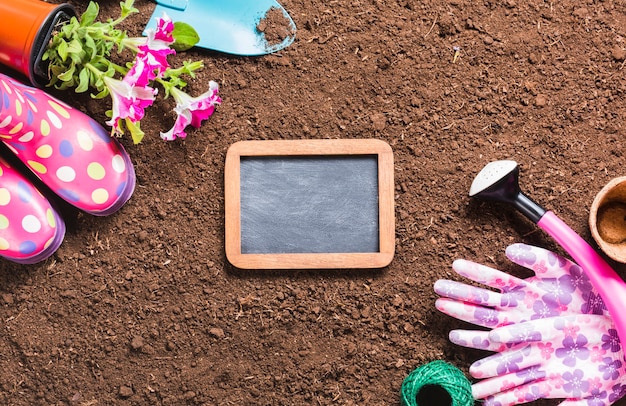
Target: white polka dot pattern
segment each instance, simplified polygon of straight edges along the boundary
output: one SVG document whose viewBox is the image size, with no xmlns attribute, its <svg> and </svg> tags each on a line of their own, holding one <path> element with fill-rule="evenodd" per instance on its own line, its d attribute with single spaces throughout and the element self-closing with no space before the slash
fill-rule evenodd
<svg viewBox="0 0 626 406">
<path fill-rule="evenodd" d="M 65 226 L 62 220 L 47 200 L 23 175 L 7 164 L 5 160 L 0 157 L 0 211 L 0 256 L 17 263 L 31 264 L 46 259 L 55 252 L 63 241 Z"/>
<path fill-rule="evenodd" d="M 82 210 L 95 215 L 106 215 L 118 210 L 132 195 L 135 185 L 134 169 L 128 156 L 116 139 L 112 137 L 102 126 L 83 113 L 54 98 L 43 91 L 19 83 L 0 73 L 0 138 L 49 188 L 66 201 Z M 37 228 L 30 220 L 24 222 L 32 229 Z M 0 191 L 0 203 L 3 198 Z"/>
</svg>

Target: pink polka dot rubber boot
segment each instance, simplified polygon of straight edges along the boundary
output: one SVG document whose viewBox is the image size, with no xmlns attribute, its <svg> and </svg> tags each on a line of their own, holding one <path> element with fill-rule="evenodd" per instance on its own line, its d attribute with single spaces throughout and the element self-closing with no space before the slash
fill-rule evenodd
<svg viewBox="0 0 626 406">
<path fill-rule="evenodd" d="M 8 164 L 4 159 L 0 158 L 0 256 L 17 263 L 26 264 L 32 264 L 42 261 L 52 255 L 62 243 L 65 233 L 65 224 L 50 203 L 23 175 Z"/>
<path fill-rule="evenodd" d="M 132 195 L 135 185 L 135 172 L 130 158 L 116 139 L 111 137 L 108 131 L 87 115 L 38 89 L 20 83 L 5 75 L 0 74 L 0 138 L 22 162 L 56 194 L 74 206 L 90 214 L 102 216 L 111 214 L 120 209 Z"/>
</svg>

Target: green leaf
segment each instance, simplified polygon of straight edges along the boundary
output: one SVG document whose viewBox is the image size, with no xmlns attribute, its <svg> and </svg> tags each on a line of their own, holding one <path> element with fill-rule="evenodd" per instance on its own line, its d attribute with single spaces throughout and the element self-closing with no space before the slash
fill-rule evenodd
<svg viewBox="0 0 626 406">
<path fill-rule="evenodd" d="M 140 126 L 140 122 L 132 122 L 129 118 L 125 119 L 126 125 L 131 134 L 134 144 L 139 144 L 142 140 L 144 137 L 145 133 L 141 130 Z"/>
<path fill-rule="evenodd" d="M 172 33 L 175 41 L 172 48 L 180 52 L 185 51 L 193 47 L 198 43 L 200 38 L 198 34 L 194 28 L 190 25 L 186 23 L 182 22 L 174 22 L 174 29 Z"/>
<path fill-rule="evenodd" d="M 85 48 L 89 50 L 90 52 L 90 57 L 89 59 L 93 58 L 98 52 L 97 47 L 95 42 L 91 36 L 87 36 L 84 38 L 85 42 Z"/>
<path fill-rule="evenodd" d="M 62 73 L 57 76 L 58 79 L 64 82 L 68 82 L 72 80 L 75 70 L 75 66 L 73 63 L 68 70 Z"/>
<path fill-rule="evenodd" d="M 203 68 L 204 64 L 202 60 L 198 60 L 200 61 L 183 61 L 183 68 L 185 72 L 185 73 L 189 74 L 192 78 L 195 78 L 195 71 L 196 71 Z"/>
<path fill-rule="evenodd" d="M 83 68 L 79 75 L 79 83 L 75 90 L 76 93 L 82 93 L 88 90 L 89 86 L 90 78 L 90 73 L 88 68 Z"/>
<path fill-rule="evenodd" d="M 95 99 L 101 99 L 109 95 L 109 92 L 107 88 L 105 88 L 105 89 L 101 91 L 97 94 L 93 95 L 92 93 L 91 97 Z"/>
<path fill-rule="evenodd" d="M 134 7 L 133 2 L 134 4 L 134 0 L 127 0 L 121 3 L 120 2 L 121 10 L 121 18 L 124 19 L 130 15 L 131 14 L 139 12 L 139 10 L 138 9 Z"/>
<path fill-rule="evenodd" d="M 67 53 L 79 53 L 84 50 L 81 44 L 77 39 L 73 39 L 68 45 Z"/>
<path fill-rule="evenodd" d="M 68 46 L 67 42 L 61 39 L 58 44 L 56 48 L 56 50 L 62 61 L 64 62 L 67 60 L 68 52 Z"/>
<path fill-rule="evenodd" d="M 88 7 L 82 15 L 80 19 L 80 26 L 84 27 L 92 25 L 96 19 L 98 15 L 99 11 L 99 5 L 92 1 L 90 1 Z"/>
</svg>

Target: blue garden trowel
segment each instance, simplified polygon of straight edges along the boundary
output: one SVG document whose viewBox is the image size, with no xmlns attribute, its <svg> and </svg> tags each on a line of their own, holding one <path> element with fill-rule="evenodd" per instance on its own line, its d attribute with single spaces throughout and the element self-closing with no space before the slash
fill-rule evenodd
<svg viewBox="0 0 626 406">
<path fill-rule="evenodd" d="M 174 22 L 180 21 L 191 25 L 196 31 L 200 38 L 196 46 L 230 54 L 246 56 L 254 56 L 272 53 L 284 48 L 294 41 L 296 29 L 295 24 L 284 8 L 275 0 L 155 0 L 157 5 L 145 29 L 156 28 L 156 19 L 162 16 L 164 11 Z M 267 22 L 278 20 L 280 35 L 271 35 L 265 30 Z"/>
</svg>

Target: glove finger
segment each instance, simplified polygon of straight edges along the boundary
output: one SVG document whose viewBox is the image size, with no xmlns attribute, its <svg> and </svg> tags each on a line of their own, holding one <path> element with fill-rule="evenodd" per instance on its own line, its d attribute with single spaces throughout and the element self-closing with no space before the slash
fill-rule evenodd
<svg viewBox="0 0 626 406">
<path fill-rule="evenodd" d="M 541 383 L 533 382 L 492 395 L 485 399 L 484 405 L 513 406 L 511 405 L 523 404 L 531 402 L 541 398 L 536 392 Z"/>
<path fill-rule="evenodd" d="M 517 243 L 508 246 L 505 252 L 508 259 L 517 264 L 533 271 L 538 276 L 542 278 L 549 277 L 558 277 L 571 274 L 573 270 L 576 275 L 580 275 L 587 279 L 579 266 L 570 260 L 560 255 L 546 249 L 522 243 Z"/>
<path fill-rule="evenodd" d="M 559 336 L 563 336 L 563 332 L 556 329 L 554 325 L 556 318 L 536 319 L 531 321 L 500 327 L 491 331 L 489 335 L 489 339 L 495 342 L 506 343 L 521 343 L 519 342 L 529 343 L 541 341 L 544 342 L 550 342 Z M 567 318 L 570 322 L 576 319 L 576 316 L 558 318 L 564 322 Z"/>
<path fill-rule="evenodd" d="M 488 340 L 489 331 L 475 330 L 466 330 L 456 329 L 449 332 L 449 340 L 453 343 L 465 347 L 496 352 L 501 352 L 507 348 L 505 344 L 499 343 L 493 343 Z"/>
<path fill-rule="evenodd" d="M 473 304 L 493 307 L 497 307 L 501 304 L 502 296 L 501 294 L 493 291 L 469 285 L 455 281 L 449 280 L 437 280 L 434 285 L 434 290 L 438 295 L 459 301 L 468 302 Z"/>
<path fill-rule="evenodd" d="M 542 371 L 540 371 L 538 366 L 533 366 L 525 370 L 510 373 L 482 380 L 472 385 L 472 394 L 475 399 L 483 399 L 493 395 L 503 393 L 528 383 L 544 379 L 546 374 Z"/>
<path fill-rule="evenodd" d="M 488 378 L 505 375 L 512 373 L 518 373 L 523 374 L 533 372 L 530 369 L 526 372 L 521 372 L 533 366 L 539 366 L 548 362 L 544 357 L 543 347 L 540 345 L 521 343 L 514 344 L 509 348 L 502 352 L 484 358 L 473 363 L 469 368 L 469 372 L 472 377 L 479 379 Z"/>
<path fill-rule="evenodd" d="M 511 406 L 519 404 L 523 404 L 531 402 L 531 400 L 518 399 L 514 396 L 508 396 L 510 392 L 504 392 L 506 393 L 499 394 L 485 399 L 483 405 L 486 406 L 490 406 L 494 405 L 501 406 Z"/>
<path fill-rule="evenodd" d="M 489 334 L 488 339 L 493 342 L 497 342 L 506 344 L 523 342 L 528 343 L 537 342 L 561 344 L 565 336 L 569 338 L 579 347 L 590 348 L 594 346 L 600 346 L 610 348 L 615 351 L 619 348 L 620 344 L 613 322 L 610 318 L 598 315 L 586 315 L 553 317 L 504 326 L 492 330 Z"/>
<path fill-rule="evenodd" d="M 596 397 L 580 399 L 567 399 L 557 405 L 560 406 L 588 406 L 592 404 L 595 406 L 608 406 L 614 403 L 613 401 L 608 401 L 608 397 L 604 399 L 600 399 Z"/>
<path fill-rule="evenodd" d="M 481 284 L 503 291 L 507 291 L 517 287 L 527 286 L 524 280 L 513 276 L 509 274 L 487 266 L 463 259 L 458 259 L 453 262 L 452 267 L 458 274 Z"/>
<path fill-rule="evenodd" d="M 499 327 L 506 324 L 501 322 L 500 319 L 508 320 L 507 317 L 500 317 L 504 315 L 504 311 L 500 311 L 492 308 L 479 306 L 469 303 L 462 302 L 446 298 L 440 298 L 436 300 L 435 305 L 438 310 L 454 318 L 476 325 L 484 327 L 493 328 Z"/>
<path fill-rule="evenodd" d="M 558 376 L 544 380 L 533 381 L 490 396 L 486 400 L 485 405 L 495 405 L 508 406 L 518 404 L 527 403 L 539 399 L 568 399 L 560 404 L 569 406 L 596 405 L 609 405 L 613 402 L 608 401 L 609 395 L 602 399 L 592 396 L 593 387 L 590 383 L 584 379 L 582 370 L 579 369 L 572 372 L 568 371 Z M 588 403 L 591 398 L 596 403 Z"/>
</svg>

